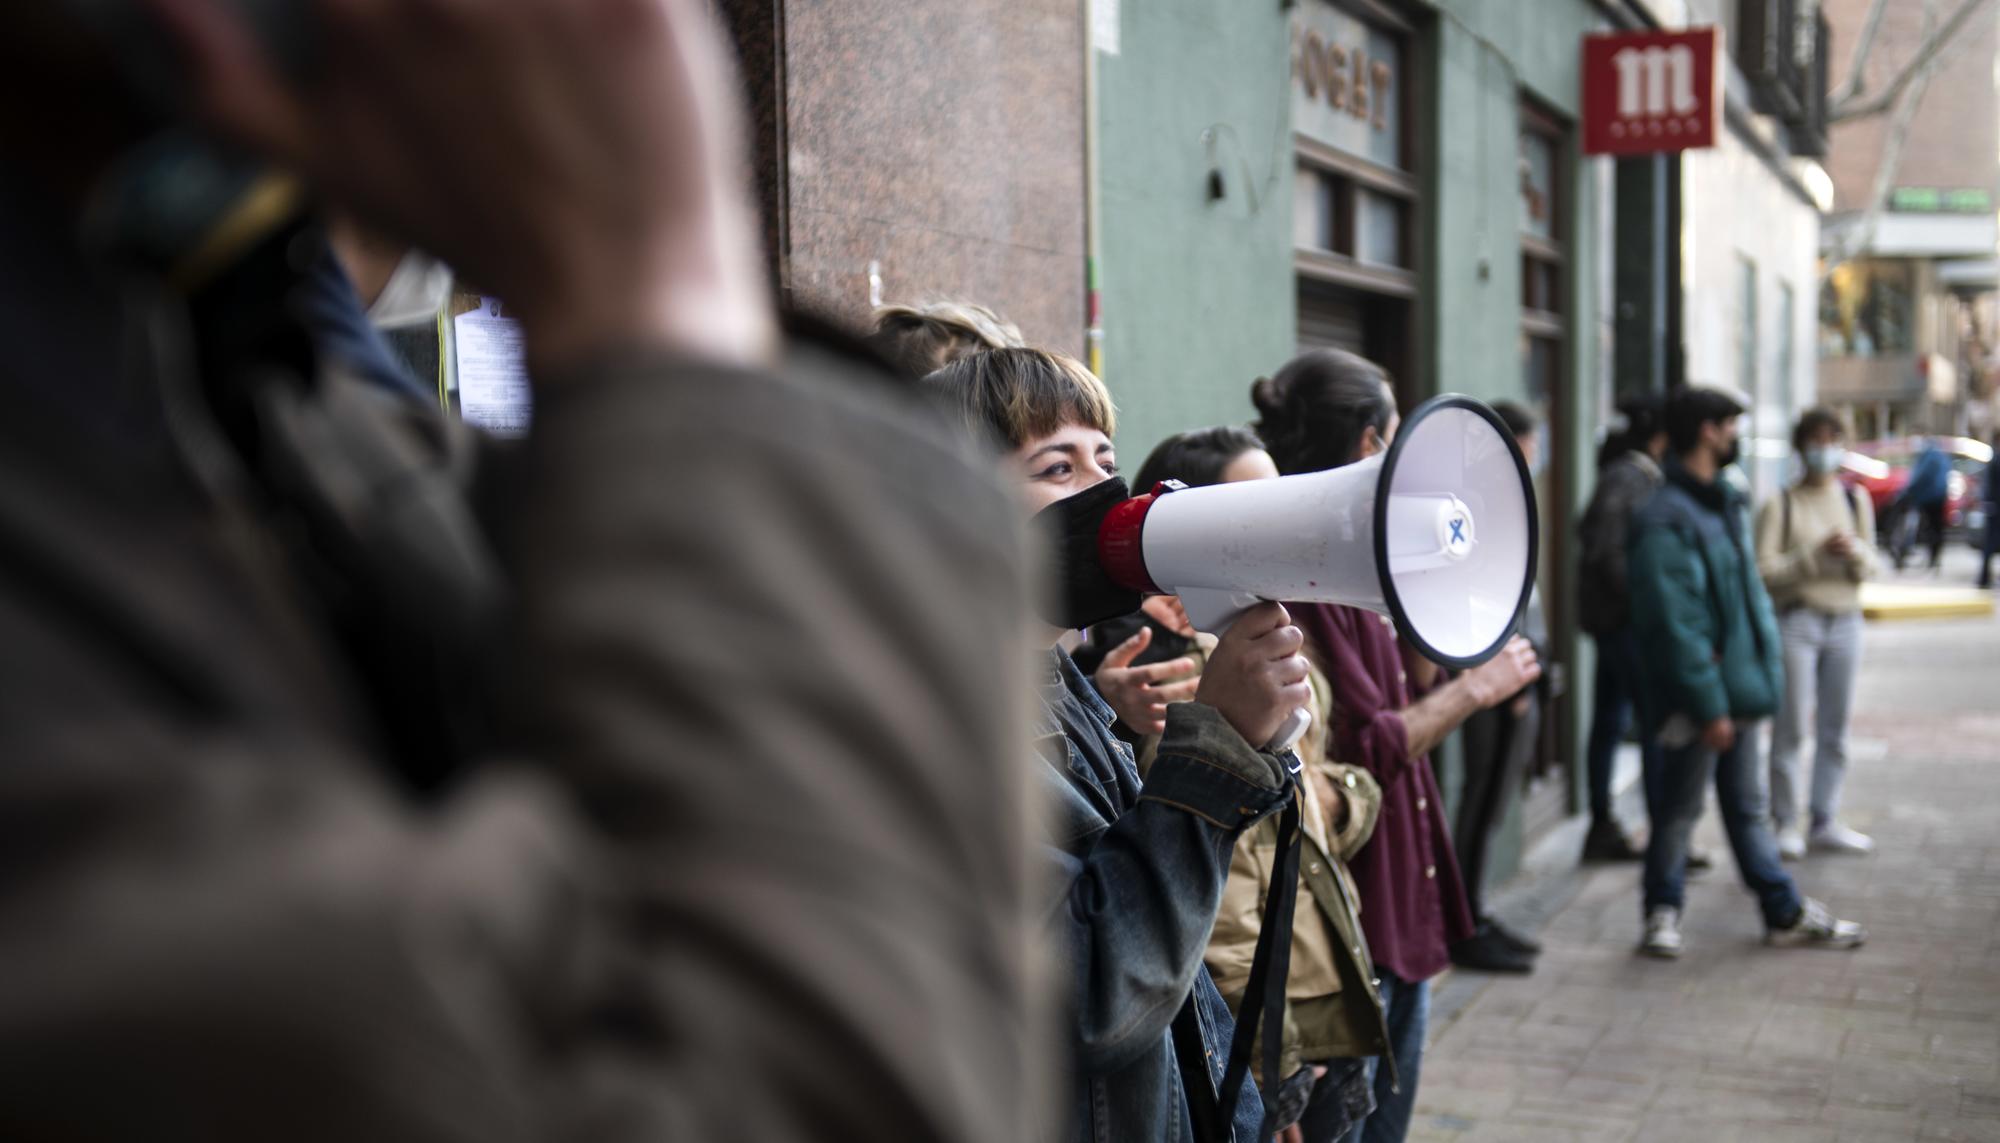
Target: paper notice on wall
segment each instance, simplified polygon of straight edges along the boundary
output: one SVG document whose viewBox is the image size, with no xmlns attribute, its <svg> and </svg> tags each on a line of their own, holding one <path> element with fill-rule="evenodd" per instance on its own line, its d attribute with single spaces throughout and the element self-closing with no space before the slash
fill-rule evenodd
<svg viewBox="0 0 2000 1143">
<path fill-rule="evenodd" d="M 457 315 L 454 320 L 457 382 L 461 416 L 467 423 L 502 437 L 520 437 L 528 431 L 532 405 L 521 326 L 517 320 L 502 315 L 500 299 L 481 297 L 479 309 Z"/>
<path fill-rule="evenodd" d="M 1092 45 L 1099 51 L 1114 56 L 1120 55 L 1120 0 L 1090 0 Z"/>
</svg>

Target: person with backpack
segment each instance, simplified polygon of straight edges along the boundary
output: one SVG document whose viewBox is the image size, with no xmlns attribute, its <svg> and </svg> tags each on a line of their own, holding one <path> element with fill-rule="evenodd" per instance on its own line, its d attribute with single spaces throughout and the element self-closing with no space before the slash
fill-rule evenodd
<svg viewBox="0 0 2000 1143">
<path fill-rule="evenodd" d="M 1781 863 L 1767 819 L 1763 783 L 1756 761 L 1756 723 L 1776 711 L 1783 686 L 1782 650 L 1776 619 L 1752 555 L 1742 498 L 1722 472 L 1737 461 L 1743 400 L 1718 389 L 1685 388 L 1669 399 L 1665 418 L 1672 455 L 1664 468 L 1664 484 L 1634 517 L 1628 555 L 1633 631 L 1643 649 L 1638 704 L 1644 729 L 1659 736 L 1663 749 L 1643 879 L 1645 931 L 1638 952 L 1665 959 L 1680 956 L 1686 848 L 1712 776 L 1730 846 L 1743 880 L 1759 900 L 1768 945 L 1856 948 L 1866 939 L 1861 925 L 1834 917 L 1824 904 L 1804 896 Z"/>
<path fill-rule="evenodd" d="M 1947 505 L 1951 472 L 1950 460 L 1934 438 L 1922 438 L 1904 489 L 1890 508 L 1891 517 L 1898 523 L 1891 533 L 1899 538 L 1892 546 L 1892 554 L 1897 570 L 1902 570 L 1910 553 L 1918 543 L 1929 547 L 1928 569 L 1934 572 L 1939 569 L 1945 536 Z M 1915 517 L 1914 533 L 1910 532 L 1905 520 L 1913 513 Z"/>
<path fill-rule="evenodd" d="M 1873 840 L 1836 819 L 1847 762 L 1847 731 L 1862 645 L 1860 586 L 1875 570 L 1873 506 L 1836 477 L 1843 456 L 1841 423 L 1831 411 L 1815 407 L 1801 416 L 1793 435 L 1793 444 L 1804 465 L 1804 476 L 1762 506 L 1756 523 L 1757 564 L 1779 616 L 1786 680 L 1774 726 L 1769 771 L 1772 811 L 1781 858 L 1802 859 L 1807 847 L 1845 853 L 1868 853 Z M 1809 834 L 1801 817 L 1802 747 L 1808 710 L 1815 712 Z"/>
<path fill-rule="evenodd" d="M 1581 627 L 1593 637 L 1597 650 L 1593 709 L 1587 749 L 1590 823 L 1582 853 L 1583 861 L 1638 861 L 1645 855 L 1617 822 L 1611 800 L 1615 754 L 1630 721 L 1639 669 L 1639 647 L 1631 631 L 1626 548 L 1632 515 L 1657 491 L 1663 479 L 1660 464 L 1667 445 L 1660 398 L 1648 395 L 1621 406 L 1628 426 L 1608 441 L 1601 455 L 1598 482 L 1579 525 L 1580 556 L 1577 594 Z M 1659 771 L 1659 747 L 1656 739 L 1641 737 L 1642 762 L 1649 802 Z"/>
</svg>

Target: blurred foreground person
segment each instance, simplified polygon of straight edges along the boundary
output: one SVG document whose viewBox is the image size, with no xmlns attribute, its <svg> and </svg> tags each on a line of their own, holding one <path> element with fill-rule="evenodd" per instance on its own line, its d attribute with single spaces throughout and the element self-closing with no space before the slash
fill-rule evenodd
<svg viewBox="0 0 2000 1143">
<path fill-rule="evenodd" d="M 1361 900 L 1361 917 L 1375 962 L 1389 1037 L 1386 1065 L 1370 1060 L 1376 1109 L 1352 1136 L 1359 1143 L 1396 1143 L 1406 1136 L 1414 1109 L 1429 1011 L 1430 980 L 1449 966 L 1448 947 L 1475 932 L 1429 754 L 1473 713 L 1504 702 L 1539 677 L 1539 664 L 1528 640 L 1515 638 L 1495 659 L 1445 682 L 1436 667 L 1404 649 L 1388 618 L 1353 607 L 1299 603 L 1293 607 L 1332 689 L 1330 756 L 1370 771 L 1382 789 L 1382 811 L 1373 839 L 1351 861 Z M 1283 474 L 1322 471 L 1366 459 L 1388 447 L 1400 422 L 1388 376 L 1379 366 L 1344 351 L 1314 349 L 1254 385 L 1251 396 L 1261 415 L 1256 427 Z"/>
<path fill-rule="evenodd" d="M 1792 440 L 1804 468 L 1800 480 L 1760 507 L 1756 524 L 1757 565 L 1777 613 L 1786 678 L 1773 729 L 1769 770 L 1770 806 L 1781 858 L 1802 859 L 1808 846 L 1836 852 L 1865 853 L 1873 850 L 1873 839 L 1841 823 L 1837 817 L 1848 759 L 1848 723 L 1859 670 L 1864 626 L 1859 589 L 1877 567 L 1874 518 L 1869 498 L 1842 484 L 1837 476 L 1844 453 L 1840 420 L 1827 409 L 1810 409 L 1799 418 Z M 1814 752 L 1809 797 L 1804 779 L 1802 751 L 1809 712 L 1813 717 Z"/>
<path fill-rule="evenodd" d="M 719 51 L 693 0 L 537 0 L 262 6 L 263 15 L 313 20 L 311 89 L 290 88 L 228 5 L 169 0 L 170 37 L 122 5 L 9 5 L 0 16 L 0 332 L 0 755 L 0 1136 L 10 1140 L 435 1141 L 738 1139 L 1024 1140 L 1038 1118 L 1025 856 L 1031 792 L 1021 765 L 1022 577 L 1015 512 L 990 475 L 966 463 L 942 419 L 876 381 L 857 350 L 779 339 L 728 144 L 736 136 Z M 120 47 L 157 52 L 177 43 L 205 121 L 394 237 L 441 256 L 508 301 L 523 323 L 537 415 L 529 438 L 502 452 L 316 358 L 298 313 L 291 183 L 179 178 L 223 168 L 130 74 Z"/>
<path fill-rule="evenodd" d="M 1192 701 L 1169 704 L 1155 759 L 1142 784 L 1130 746 L 1112 732 L 1113 713 L 1057 642 L 1067 624 L 1036 623 L 1032 633 L 1046 654 L 1037 727 L 1041 780 L 1052 801 L 1044 877 L 1052 894 L 1048 914 L 1059 966 L 1070 1094 L 1059 1137 L 1077 1143 L 1101 1140 L 1189 1143 L 1257 1140 L 1266 1108 L 1247 1073 L 1233 1091 L 1222 1092 L 1235 1024 L 1203 961 L 1239 835 L 1292 800 L 1294 788 L 1287 759 L 1259 748 L 1309 696 L 1301 634 L 1278 604 L 1262 604 L 1246 613 L 1217 644 Z M 1092 504 L 1126 499 L 1112 444 L 1114 409 L 1102 382 L 1072 358 L 1036 349 L 1001 349 L 962 358 L 925 382 L 960 410 L 968 429 L 994 442 L 1029 511 L 1088 514 Z M 1220 1106 L 1234 1098 L 1233 1118 Z"/>
<path fill-rule="evenodd" d="M 1742 498 L 1720 473 L 1738 459 L 1742 401 L 1718 389 L 1686 388 L 1670 397 L 1665 416 L 1671 452 L 1663 485 L 1633 519 L 1629 562 L 1632 617 L 1642 656 L 1639 705 L 1643 731 L 1659 734 L 1664 749 L 1660 797 L 1648 807 L 1652 819 L 1643 880 L 1645 931 L 1638 951 L 1664 959 L 1680 956 L 1686 851 L 1711 776 L 1732 852 L 1744 883 L 1757 896 L 1769 944 L 1853 948 L 1866 938 L 1859 924 L 1835 918 L 1822 903 L 1803 896 L 1781 864 L 1769 823 L 1756 743 L 1757 724 L 1776 710 L 1784 683 L 1783 648 L 1771 604 L 1759 577 Z"/>
</svg>

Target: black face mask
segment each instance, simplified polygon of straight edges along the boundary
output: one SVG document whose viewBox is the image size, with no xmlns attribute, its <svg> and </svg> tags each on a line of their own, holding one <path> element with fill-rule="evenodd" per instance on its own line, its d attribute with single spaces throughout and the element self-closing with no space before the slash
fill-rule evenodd
<svg viewBox="0 0 2000 1143">
<path fill-rule="evenodd" d="M 1065 629 L 1077 629 L 1137 612 L 1143 598 L 1142 593 L 1119 585 L 1106 574 L 1100 562 L 1098 540 L 1101 524 L 1113 508 L 1131 497 L 1124 479 L 1113 477 L 1045 508 L 1034 517 L 1034 526 L 1043 533 L 1054 559 L 1055 580 L 1039 606 L 1044 620 Z"/>
<path fill-rule="evenodd" d="M 1725 451 L 1717 457 L 1718 468 L 1727 467 L 1737 463 L 1740 458 L 1741 452 L 1740 438 L 1732 439 Z"/>
</svg>

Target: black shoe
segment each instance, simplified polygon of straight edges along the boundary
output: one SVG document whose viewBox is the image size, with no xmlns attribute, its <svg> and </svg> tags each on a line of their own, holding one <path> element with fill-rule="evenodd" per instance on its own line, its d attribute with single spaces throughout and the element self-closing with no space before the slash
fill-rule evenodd
<svg viewBox="0 0 2000 1143">
<path fill-rule="evenodd" d="M 1462 968 L 1484 972 L 1515 974 L 1526 974 L 1532 972 L 1534 965 L 1532 956 L 1505 945 L 1491 928 L 1480 929 L 1474 936 L 1454 944 L 1449 950 L 1452 963 Z"/>
<path fill-rule="evenodd" d="M 1691 872 L 1706 872 L 1712 869 L 1714 864 L 1712 855 L 1709 850 L 1690 846 L 1686 855 L 1686 869 Z"/>
<path fill-rule="evenodd" d="M 1485 918 L 1481 924 L 1480 929 L 1489 933 L 1501 944 L 1515 951 L 1532 957 L 1543 951 L 1541 945 L 1536 941 L 1510 928 L 1491 918 Z"/>
<path fill-rule="evenodd" d="M 1615 821 L 1594 820 L 1586 837 L 1581 858 L 1586 862 L 1627 862 L 1643 860 L 1644 852 L 1631 841 Z"/>
</svg>

